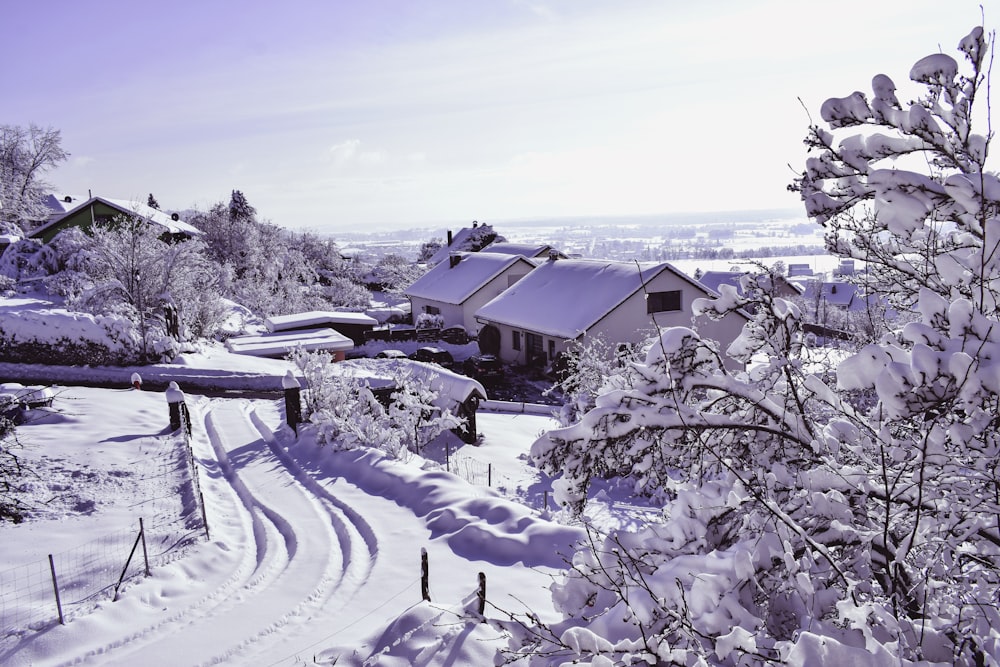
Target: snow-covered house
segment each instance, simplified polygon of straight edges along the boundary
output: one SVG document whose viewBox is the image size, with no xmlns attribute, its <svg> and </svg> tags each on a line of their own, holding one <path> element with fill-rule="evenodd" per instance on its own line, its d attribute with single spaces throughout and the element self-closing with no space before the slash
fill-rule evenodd
<svg viewBox="0 0 1000 667">
<path fill-rule="evenodd" d="M 378 320 L 364 313 L 332 311 L 310 311 L 295 314 L 267 317 L 264 322 L 267 329 L 272 333 L 281 332 L 290 332 L 323 328 L 332 329 L 348 337 L 357 345 L 363 345 L 365 341 L 365 334 L 379 324 Z"/>
<path fill-rule="evenodd" d="M 519 255 L 527 258 L 542 259 L 548 259 L 554 253 L 560 258 L 565 259 L 569 257 L 549 244 L 544 244 L 501 242 L 494 242 L 483 250 L 486 252 Z"/>
<path fill-rule="evenodd" d="M 490 244 L 496 241 L 505 241 L 505 239 L 497 234 L 491 225 L 478 223 L 474 221 L 472 227 L 463 228 L 454 234 L 451 230 L 447 230 L 447 243 L 426 261 L 428 265 L 435 265 L 446 261 L 452 252 L 477 252 L 485 248 Z"/>
<path fill-rule="evenodd" d="M 108 199 L 94 195 L 84 202 L 79 203 L 64 214 L 51 217 L 49 221 L 30 232 L 29 236 L 45 243 L 49 242 L 61 231 L 74 226 L 88 229 L 95 225 L 108 225 L 116 216 L 123 215 L 135 217 L 163 229 L 164 235 L 176 239 L 200 236 L 202 232 L 182 219 L 175 213 L 169 214 L 139 202 Z"/>
<path fill-rule="evenodd" d="M 453 253 L 444 261 L 436 265 L 407 288 L 404 293 L 410 300 L 412 313 L 415 317 L 422 313 L 441 316 L 444 327 L 462 325 L 471 336 L 480 328 L 475 316 L 478 309 L 527 275 L 535 268 L 535 264 L 524 257 L 516 254 L 501 254 L 483 251 L 479 252 Z"/>
<path fill-rule="evenodd" d="M 652 264 L 586 259 L 558 259 L 544 262 L 515 285 L 479 309 L 475 316 L 483 326 L 479 333 L 480 347 L 489 352 L 491 346 L 504 361 L 520 364 L 549 364 L 574 341 L 598 334 L 611 344 L 636 344 L 653 335 L 658 328 L 691 325 L 693 299 L 715 295 L 704 286 L 667 263 Z M 702 334 L 720 342 L 724 348 L 740 333 L 748 318 L 743 313 L 734 313 L 719 321 L 700 318 L 697 326 Z"/>
</svg>

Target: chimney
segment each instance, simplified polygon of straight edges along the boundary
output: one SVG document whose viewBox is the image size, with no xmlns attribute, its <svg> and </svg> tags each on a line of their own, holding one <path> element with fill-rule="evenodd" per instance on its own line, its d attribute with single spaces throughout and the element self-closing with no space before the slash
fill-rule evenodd
<svg viewBox="0 0 1000 667">
<path fill-rule="evenodd" d="M 559 252 L 558 251 L 554 249 L 550 249 L 548 259 L 549 257 L 549 261 L 554 261 L 558 260 L 559 256 Z"/>
<path fill-rule="evenodd" d="M 461 256 L 457 253 L 449 253 L 449 268 L 454 268 L 459 264 L 461 260 Z"/>
<path fill-rule="evenodd" d="M 451 229 L 447 230 L 447 246 L 451 245 L 453 241 L 453 235 Z"/>
<path fill-rule="evenodd" d="M 473 229 L 477 228 L 478 226 L 478 222 L 474 220 L 472 225 Z"/>
</svg>

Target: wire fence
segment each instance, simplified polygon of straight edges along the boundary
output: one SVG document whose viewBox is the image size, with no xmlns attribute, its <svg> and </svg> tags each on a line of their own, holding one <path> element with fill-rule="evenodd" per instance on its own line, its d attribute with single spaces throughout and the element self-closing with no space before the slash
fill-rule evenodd
<svg viewBox="0 0 1000 667">
<path fill-rule="evenodd" d="M 101 601 L 114 598 L 124 583 L 181 557 L 186 546 L 194 542 L 203 531 L 207 535 L 202 500 L 188 432 L 182 428 L 183 438 L 172 437 L 164 439 L 164 455 L 148 457 L 154 464 L 134 481 L 140 488 L 136 495 L 144 499 L 134 509 L 153 518 L 148 523 L 139 518 L 134 526 L 109 530 L 99 537 L 64 551 L 50 553 L 47 558 L 0 571 L 0 640 L 24 635 L 88 612 Z"/>
</svg>

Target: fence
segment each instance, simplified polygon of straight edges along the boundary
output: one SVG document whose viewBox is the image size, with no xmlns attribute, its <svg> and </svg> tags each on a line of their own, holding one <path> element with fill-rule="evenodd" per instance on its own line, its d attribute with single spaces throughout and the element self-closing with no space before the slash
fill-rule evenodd
<svg viewBox="0 0 1000 667">
<path fill-rule="evenodd" d="M 181 447 L 173 438 L 173 456 L 151 457 L 159 466 L 135 482 L 148 485 L 142 509 L 159 518 L 145 523 L 141 517 L 137 525 L 113 531 L 68 550 L 51 554 L 45 559 L 0 571 L 0 639 L 24 634 L 87 612 L 103 599 L 114 599 L 123 583 L 144 573 L 148 575 L 150 568 L 166 564 L 182 555 L 181 548 L 195 539 L 200 529 L 208 530 L 189 434 L 185 428 Z M 168 498 L 158 495 L 163 486 L 175 488 L 180 481 L 180 498 L 174 493 Z M 190 516 L 195 503 L 200 506 L 200 522 Z"/>
</svg>

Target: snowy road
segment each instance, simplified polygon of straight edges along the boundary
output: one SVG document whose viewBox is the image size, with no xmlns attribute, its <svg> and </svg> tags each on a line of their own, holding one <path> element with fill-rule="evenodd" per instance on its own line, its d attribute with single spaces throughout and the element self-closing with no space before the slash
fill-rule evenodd
<svg viewBox="0 0 1000 667">
<path fill-rule="evenodd" d="M 471 603 L 479 571 L 490 575 L 490 599 L 535 598 L 549 579 L 535 567 L 552 565 L 555 544 L 568 542 L 573 535 L 532 517 L 530 511 L 507 501 L 491 499 L 454 476 L 380 458 L 364 451 L 337 453 L 298 441 L 283 424 L 278 400 L 187 397 L 195 419 L 192 444 L 211 535 L 179 559 L 127 584 L 119 601 L 101 603 L 95 611 L 30 637 L 11 655 L 13 665 L 291 665 L 315 658 L 329 662 L 345 651 L 342 663 L 359 664 L 368 651 L 403 651 L 400 642 L 420 627 L 432 636 L 419 640 L 441 645 L 473 636 L 452 610 Z M 400 635 L 378 633 L 416 607 L 425 613 L 451 614 L 447 623 L 424 619 Z M 518 442 L 538 429 L 531 417 L 500 419 L 486 415 Z M 420 549 L 430 553 L 432 609 L 420 602 Z M 490 643 L 478 635 L 465 641 L 483 651 Z"/>
</svg>

